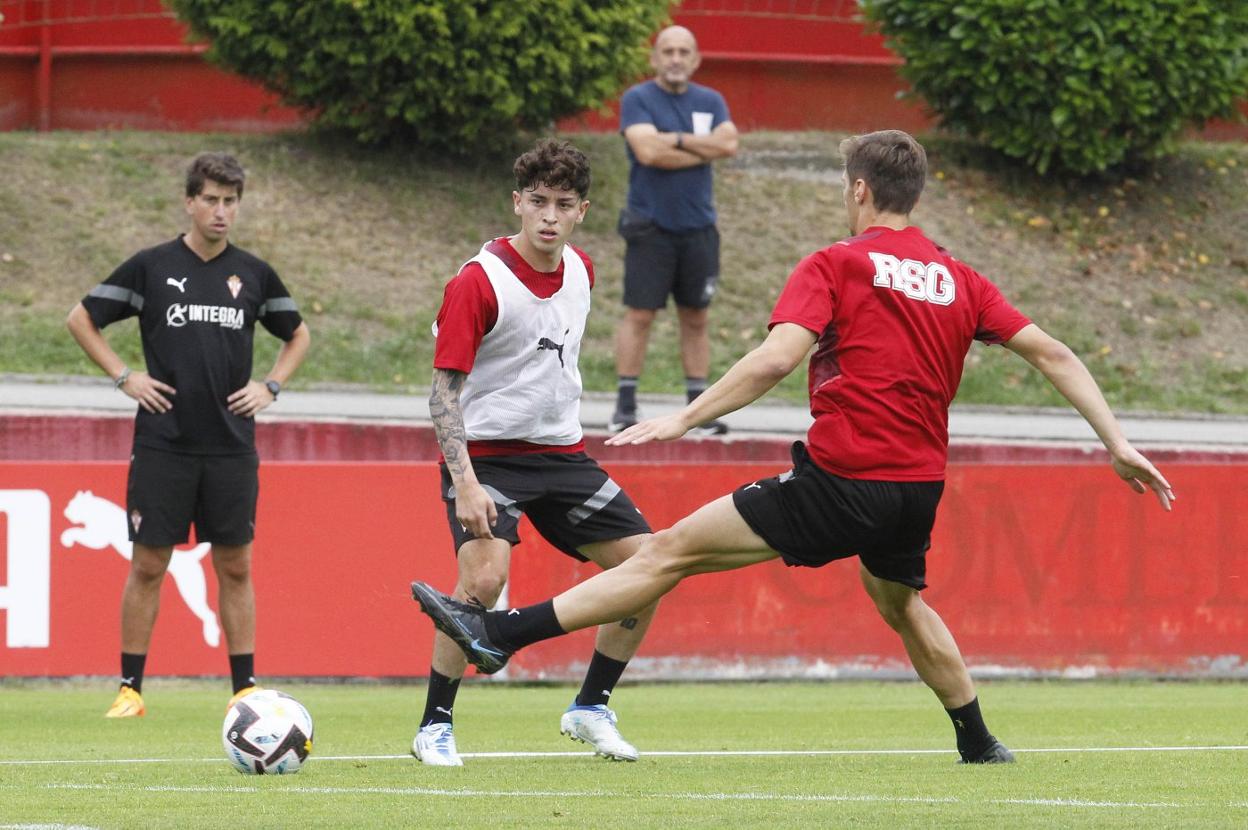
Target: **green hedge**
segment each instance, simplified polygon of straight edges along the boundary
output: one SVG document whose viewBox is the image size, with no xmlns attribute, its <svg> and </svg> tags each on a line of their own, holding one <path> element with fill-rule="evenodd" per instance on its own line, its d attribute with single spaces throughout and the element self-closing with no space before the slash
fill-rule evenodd
<svg viewBox="0 0 1248 830">
<path fill-rule="evenodd" d="M 645 71 L 649 37 L 666 18 L 669 0 L 538 0 L 413 2 L 409 0 L 170 0 L 170 5 L 196 36 L 211 40 L 210 58 L 227 68 L 263 84 L 288 103 L 313 111 L 321 124 L 346 129 L 365 142 L 407 138 L 427 147 L 466 153 L 512 138 L 518 129 L 543 129 L 556 119 L 602 105 Z"/>
<path fill-rule="evenodd" d="M 969 134 L 1043 172 L 1052 168 L 1082 175 L 1158 157 L 1168 151 L 1185 127 L 1235 113 L 1237 101 L 1248 95 L 1248 0 L 862 0 L 863 9 L 886 36 L 889 46 L 906 61 L 901 73 L 947 126 Z"/>
</svg>

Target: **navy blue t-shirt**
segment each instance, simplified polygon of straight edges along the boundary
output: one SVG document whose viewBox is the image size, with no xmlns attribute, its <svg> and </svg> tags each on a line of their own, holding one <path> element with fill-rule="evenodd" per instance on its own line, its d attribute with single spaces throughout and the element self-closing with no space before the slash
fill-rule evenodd
<svg viewBox="0 0 1248 830">
<path fill-rule="evenodd" d="M 630 166 L 627 207 L 630 213 L 648 218 L 665 230 L 681 232 L 703 228 L 714 224 L 716 220 L 712 187 L 712 165 L 708 163 L 677 170 L 669 170 L 641 165 L 628 146 Z M 667 93 L 653 79 L 631 87 L 622 97 L 620 110 L 621 132 L 634 124 L 645 123 L 653 124 L 659 132 L 708 133 L 720 124 L 731 120 L 724 97 L 714 90 L 691 82 L 682 94 Z"/>
</svg>

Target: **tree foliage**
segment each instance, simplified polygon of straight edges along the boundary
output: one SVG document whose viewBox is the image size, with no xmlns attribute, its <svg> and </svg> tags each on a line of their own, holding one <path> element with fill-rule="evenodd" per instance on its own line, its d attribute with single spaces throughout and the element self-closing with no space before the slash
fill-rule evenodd
<svg viewBox="0 0 1248 830">
<path fill-rule="evenodd" d="M 1243 0 L 861 0 L 864 10 L 905 62 L 902 74 L 945 123 L 1043 171 L 1054 168 L 1081 175 L 1158 157 L 1169 150 L 1184 128 L 1234 114 L 1237 101 L 1248 95 L 1248 3 Z"/>
<path fill-rule="evenodd" d="M 506 0 L 441 0 L 435 3 L 406 0 L 171 0 L 171 5 L 196 36 L 211 40 L 210 59 L 265 86 L 288 103 L 310 110 L 323 125 L 346 129 L 367 143 L 401 137 L 438 150 L 469 152 L 512 138 L 517 129 L 541 129 L 559 118 L 601 105 L 644 71 L 648 39 L 668 14 L 669 0 Z"/>
</svg>

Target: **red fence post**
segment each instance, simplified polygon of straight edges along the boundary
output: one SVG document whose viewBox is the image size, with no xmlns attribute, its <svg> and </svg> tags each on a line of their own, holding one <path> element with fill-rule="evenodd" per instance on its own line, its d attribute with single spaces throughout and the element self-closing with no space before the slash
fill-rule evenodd
<svg viewBox="0 0 1248 830">
<path fill-rule="evenodd" d="M 37 130 L 48 131 L 51 125 L 51 106 L 52 32 L 49 0 L 43 2 L 43 17 L 40 27 L 40 41 L 39 56 L 36 79 L 36 88 Z"/>
</svg>

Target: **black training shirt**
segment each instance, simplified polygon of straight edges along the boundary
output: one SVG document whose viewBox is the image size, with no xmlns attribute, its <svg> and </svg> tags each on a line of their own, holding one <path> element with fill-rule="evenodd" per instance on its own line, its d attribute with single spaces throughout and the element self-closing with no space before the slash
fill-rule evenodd
<svg viewBox="0 0 1248 830">
<path fill-rule="evenodd" d="M 234 415 L 228 409 L 227 397 L 247 384 L 252 374 L 254 328 L 257 320 L 274 335 L 288 342 L 302 321 L 295 303 L 273 269 L 266 262 L 232 245 L 206 263 L 180 238 L 139 252 L 117 268 L 107 280 L 91 290 L 82 302 L 97 328 L 137 314 L 148 374 L 178 390 L 167 413 L 154 414 L 138 408 L 134 444 L 164 450 L 195 454 L 246 454 L 254 451 L 254 418 Z"/>
</svg>

